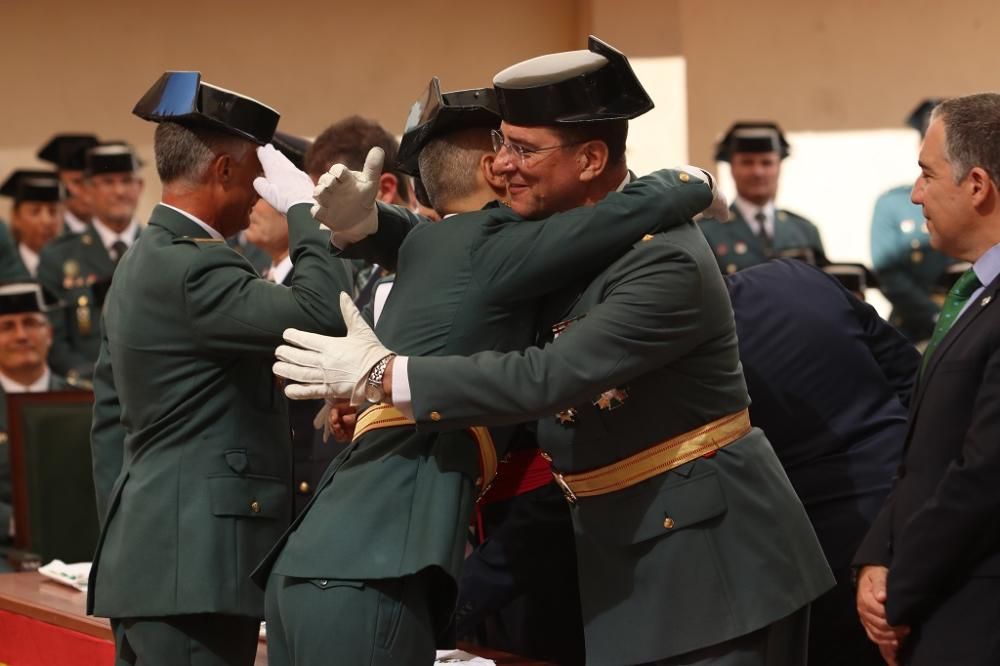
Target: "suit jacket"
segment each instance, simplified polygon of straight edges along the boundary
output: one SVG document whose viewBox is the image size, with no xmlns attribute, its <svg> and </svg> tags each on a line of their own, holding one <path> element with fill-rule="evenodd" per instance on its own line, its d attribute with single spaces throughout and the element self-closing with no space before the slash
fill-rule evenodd
<svg viewBox="0 0 1000 666">
<path fill-rule="evenodd" d="M 7 528 L 12 514 L 12 487 L 9 460 L 7 397 L 5 390 L 0 385 L 0 545 L 8 540 Z M 60 376 L 51 373 L 48 389 L 50 391 L 56 391 L 77 388 Z"/>
<path fill-rule="evenodd" d="M 835 570 L 846 569 L 887 494 L 900 458 L 907 425 L 906 410 L 921 355 L 868 305 L 853 297 L 830 276 L 800 261 L 784 259 L 769 262 L 726 277 L 735 314 L 741 360 L 752 402 L 750 409 L 752 423 L 764 430 L 807 511 L 829 562 Z"/>
<path fill-rule="evenodd" d="M 525 222 L 508 208 L 493 204 L 480 211 L 451 217 L 441 222 L 412 225 L 416 218 L 400 209 L 398 220 L 386 219 L 390 208 L 382 207 L 378 235 L 354 251 L 365 251 L 368 259 L 399 270 L 376 329 L 383 342 L 400 353 L 419 355 L 463 354 L 485 349 L 507 350 L 523 348 L 533 340 L 539 296 L 611 262 L 646 232 L 686 220 L 711 202 L 709 187 L 672 172 L 661 172 L 635 183 L 592 207 L 581 208 L 538 222 Z M 330 468 L 315 499 L 255 575 L 262 582 L 270 571 L 299 578 L 373 579 L 402 576 L 431 568 L 443 573 L 436 606 L 442 624 L 453 606 L 455 581 L 462 563 L 468 526 L 480 472 L 478 451 L 466 432 L 418 433 L 411 426 L 373 431 L 358 438 Z M 500 456 L 518 429 L 497 429 L 491 434 Z"/>
<path fill-rule="evenodd" d="M 790 211 L 776 210 L 775 216 L 774 237 L 772 241 L 772 256 L 768 255 L 759 238 L 751 229 L 734 203 L 730 208 L 729 220 L 702 219 L 699 223 L 722 271 L 729 274 L 775 257 L 810 254 L 813 261 L 819 265 L 827 263 L 819 231 L 812 222 Z"/>
<path fill-rule="evenodd" d="M 1000 310 L 996 305 L 1000 278 L 993 281 L 959 318 L 939 344 L 919 377 L 910 409 L 910 424 L 906 435 L 903 459 L 892 492 L 856 555 L 855 564 L 879 564 L 889 567 L 886 613 L 890 624 L 910 624 L 922 634 L 920 638 L 948 644 L 948 633 L 931 636 L 921 630 L 937 618 L 950 617 L 953 623 L 980 612 L 976 595 L 991 604 L 995 594 L 983 587 L 1000 575 L 1000 485 L 1000 376 Z M 957 590 L 965 588 L 962 595 L 952 596 Z M 987 660 L 995 664 L 995 654 Z"/>
<path fill-rule="evenodd" d="M 88 378 L 92 376 L 101 341 L 100 328 L 101 307 L 116 265 L 96 231 L 91 224 L 84 233 L 60 235 L 41 250 L 38 271 L 38 281 L 63 303 L 63 307 L 50 313 L 53 330 L 53 342 L 49 355 L 49 362 L 53 369 L 61 374 Z"/>
<path fill-rule="evenodd" d="M 460 428 L 476 422 L 505 423 L 538 416 L 538 440 L 560 473 L 592 470 L 631 456 L 665 440 L 747 407 L 749 401 L 739 361 L 733 314 L 718 267 L 701 232 L 690 222 L 641 242 L 576 295 L 561 300 L 561 335 L 545 349 L 531 348 L 520 354 L 481 354 L 468 359 L 409 359 L 409 377 L 418 429 Z M 646 663 L 712 645 L 756 630 L 799 609 L 832 585 L 833 579 L 802 506 L 763 433 L 756 429 L 710 458 L 701 458 L 621 491 L 579 500 L 570 510 L 574 524 L 588 664 Z M 572 405 L 575 413 L 570 420 L 552 415 Z M 601 392 L 618 389 L 617 399 L 601 400 Z"/>
<path fill-rule="evenodd" d="M 931 338 L 940 306 L 931 296 L 941 276 L 955 261 L 932 247 L 921 207 L 910 202 L 911 186 L 902 186 L 890 190 L 881 195 L 875 205 L 871 229 L 872 265 L 878 275 L 881 289 L 894 307 L 890 315 L 890 322 L 915 343 Z"/>
<path fill-rule="evenodd" d="M 259 278 L 249 263 L 221 241 L 215 241 L 190 219 L 164 206 L 155 207 L 146 231 L 121 261 L 106 302 L 102 348 L 95 376 L 95 407 L 92 440 L 95 482 L 102 526 L 88 589 L 88 612 L 107 617 L 134 617 L 213 612 L 254 617 L 263 616 L 263 595 L 249 580 L 250 571 L 292 519 L 291 465 L 285 401 L 271 372 L 274 351 L 286 326 L 341 336 L 345 329 L 334 304 L 346 282 L 343 264 L 330 256 L 328 234 L 317 229 L 306 205 L 296 205 L 288 213 L 291 252 L 298 271 L 290 289 Z"/>
</svg>

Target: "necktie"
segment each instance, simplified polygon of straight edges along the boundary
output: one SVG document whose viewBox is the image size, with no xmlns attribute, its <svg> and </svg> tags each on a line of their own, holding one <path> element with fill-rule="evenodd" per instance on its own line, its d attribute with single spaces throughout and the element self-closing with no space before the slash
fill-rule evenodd
<svg viewBox="0 0 1000 666">
<path fill-rule="evenodd" d="M 766 216 L 762 210 L 755 215 L 755 219 L 758 223 L 758 236 L 761 242 L 766 257 L 771 257 L 773 248 L 771 239 L 767 232 L 765 223 L 766 221 Z"/>
<path fill-rule="evenodd" d="M 128 248 L 127 244 L 123 241 L 119 239 L 112 244 L 111 248 L 114 253 L 113 259 L 116 266 Z"/>
<path fill-rule="evenodd" d="M 922 366 L 926 367 L 928 361 L 937 346 L 951 328 L 969 297 L 982 285 L 973 270 L 969 269 L 959 277 L 949 292 L 941 311 L 933 334 L 924 352 Z"/>
</svg>

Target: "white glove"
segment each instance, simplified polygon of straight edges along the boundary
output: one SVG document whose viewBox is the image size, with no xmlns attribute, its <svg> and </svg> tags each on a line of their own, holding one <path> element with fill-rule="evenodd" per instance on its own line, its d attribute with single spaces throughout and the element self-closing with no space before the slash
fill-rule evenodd
<svg viewBox="0 0 1000 666">
<path fill-rule="evenodd" d="M 374 147 L 369 151 L 362 172 L 352 171 L 342 164 L 336 164 L 320 178 L 313 193 L 317 203 L 312 208 L 312 216 L 335 233 L 334 243 L 342 248 L 376 232 L 378 227 L 377 209 L 375 202 L 379 187 L 379 181 L 385 156 L 382 148 Z"/>
<path fill-rule="evenodd" d="M 729 216 L 728 202 L 724 194 L 718 187 L 717 179 L 713 177 L 711 173 L 695 166 L 687 165 L 678 168 L 678 170 L 707 183 L 710 187 L 713 195 L 713 199 L 709 206 L 694 217 L 695 221 L 711 218 L 721 221 L 727 220 Z"/>
<path fill-rule="evenodd" d="M 346 337 L 331 337 L 290 328 L 284 331 L 283 337 L 290 345 L 279 346 L 275 353 L 278 360 L 273 367 L 274 374 L 299 383 L 286 385 L 285 395 L 292 399 L 342 398 L 351 400 L 352 405 L 361 404 L 364 400 L 367 377 L 375 363 L 393 353 L 383 346 L 346 293 L 342 292 L 340 298 L 341 311 L 347 328 Z"/>
<path fill-rule="evenodd" d="M 312 195 L 314 186 L 309 176 L 294 166 L 288 158 L 270 144 L 257 148 L 257 154 L 265 176 L 255 178 L 253 184 L 260 197 L 284 216 L 292 205 L 299 203 L 314 203 Z"/>
</svg>

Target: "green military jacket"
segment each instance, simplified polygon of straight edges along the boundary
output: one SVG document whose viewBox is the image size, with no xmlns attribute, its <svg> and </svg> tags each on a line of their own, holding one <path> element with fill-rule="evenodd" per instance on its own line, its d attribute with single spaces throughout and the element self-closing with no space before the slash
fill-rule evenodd
<svg viewBox="0 0 1000 666">
<path fill-rule="evenodd" d="M 41 251 L 38 272 L 38 281 L 62 302 L 63 307 L 50 313 L 53 330 L 53 341 L 48 361 L 55 371 L 65 375 L 89 378 L 92 374 L 100 346 L 100 316 L 102 302 L 116 265 L 92 225 L 81 234 L 63 234 L 52 241 Z"/>
<path fill-rule="evenodd" d="M 876 202 L 871 227 L 871 249 L 873 266 L 878 275 L 881 289 L 893 306 L 889 321 L 914 343 L 930 339 L 941 307 L 932 297 L 935 289 L 940 289 L 939 280 L 954 260 L 932 248 L 922 209 L 910 201 L 911 186 L 901 186 L 885 192 Z"/>
<path fill-rule="evenodd" d="M 4 390 L 0 385 L 0 545 L 8 540 L 7 528 L 12 514 L 12 489 L 9 450 L 8 427 L 7 396 Z M 55 391 L 77 388 L 60 376 L 51 373 L 48 390 Z"/>
<path fill-rule="evenodd" d="M 30 275 L 24 266 L 10 234 L 6 223 L 0 218 L 0 283 L 15 282 L 30 279 Z"/>
<path fill-rule="evenodd" d="M 739 360 L 733 313 L 723 280 L 704 238 L 694 224 L 686 224 L 642 242 L 580 291 L 562 300 L 555 343 L 518 354 L 481 354 L 468 358 L 409 358 L 408 375 L 419 432 L 538 418 L 538 443 L 562 474 L 590 471 L 630 457 L 666 440 L 748 407 L 749 400 Z M 804 510 L 764 434 L 757 429 L 708 458 L 701 458 L 622 490 L 581 499 L 570 507 L 575 533 L 588 665 L 614 665 L 652 662 L 738 637 L 786 616 L 810 602 L 833 584 L 833 578 Z"/>
<path fill-rule="evenodd" d="M 95 485 L 102 528 L 90 578 L 88 612 L 107 617 L 157 616 L 213 612 L 262 618 L 264 597 L 248 578 L 253 567 L 288 526 L 292 512 L 291 461 L 286 403 L 271 371 L 274 350 L 287 326 L 337 336 L 345 330 L 335 302 L 349 283 L 345 264 L 329 255 L 329 231 L 321 231 L 304 204 L 293 206 L 288 215 L 291 254 L 296 270 L 290 288 L 260 279 L 250 264 L 222 241 L 215 241 L 189 218 L 165 206 L 155 207 L 146 231 L 120 262 L 105 305 L 103 341 L 94 381 L 95 403 L 92 443 Z"/>
<path fill-rule="evenodd" d="M 768 255 L 759 238 L 743 218 L 734 203 L 731 207 L 728 220 L 702 219 L 699 224 L 723 273 L 732 273 L 766 261 L 772 257 L 810 255 L 815 262 L 821 265 L 825 262 L 825 254 L 819 232 L 813 223 L 802 217 L 788 211 L 776 210 L 772 253 Z"/>
<path fill-rule="evenodd" d="M 379 233 L 367 241 L 366 258 L 399 271 L 376 328 L 381 339 L 395 351 L 418 355 L 466 354 L 481 350 L 505 351 L 523 348 L 533 340 L 540 296 L 601 270 L 647 232 L 681 223 L 711 203 L 709 186 L 673 172 L 658 172 L 607 198 L 597 206 L 577 209 L 542 221 L 524 221 L 508 208 L 493 204 L 480 211 L 455 216 L 438 223 L 421 223 L 404 211 L 381 206 Z M 263 583 L 269 571 L 290 577 L 358 580 L 397 577 L 432 568 L 444 573 L 438 601 L 439 619 L 446 619 L 454 603 L 455 583 L 461 567 L 480 471 L 478 450 L 466 432 L 418 433 L 411 426 L 371 431 L 358 439 L 329 468 L 310 505 L 254 577 Z M 494 429 L 492 435 L 499 457 L 520 429 Z"/>
</svg>

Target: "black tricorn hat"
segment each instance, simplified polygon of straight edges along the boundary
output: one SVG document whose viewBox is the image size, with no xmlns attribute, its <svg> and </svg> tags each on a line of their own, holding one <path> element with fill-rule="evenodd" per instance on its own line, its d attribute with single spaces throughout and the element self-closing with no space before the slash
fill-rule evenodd
<svg viewBox="0 0 1000 666">
<path fill-rule="evenodd" d="M 439 78 L 433 77 L 424 94 L 411 107 L 397 155 L 397 165 L 400 171 L 412 176 L 419 176 L 418 158 L 421 151 L 433 138 L 458 130 L 477 127 L 490 128 L 499 128 L 500 118 L 494 89 L 486 88 L 457 91 L 441 94 Z"/>
<path fill-rule="evenodd" d="M 142 119 L 157 122 L 169 121 L 184 125 L 205 127 L 233 134 L 262 145 L 271 142 L 280 117 L 277 111 L 251 98 L 201 81 L 201 73 L 194 71 L 168 71 L 162 75 L 134 106 L 133 113 Z"/>
<path fill-rule="evenodd" d="M 625 120 L 634 118 L 652 109 L 654 104 L 634 73 L 626 57 L 610 45 L 591 35 L 588 40 L 588 50 L 573 51 L 543 55 L 511 66 L 498 73 L 493 80 L 500 112 L 504 121 L 516 125 L 569 125 L 606 120 Z"/>
<path fill-rule="evenodd" d="M 729 162 L 733 153 L 738 152 L 777 152 L 782 159 L 788 156 L 790 145 L 777 124 L 772 122 L 743 122 L 733 124 L 717 145 L 715 160 Z"/>
<path fill-rule="evenodd" d="M 272 145 L 283 154 L 300 170 L 304 170 L 304 162 L 305 154 L 313 142 L 307 139 L 280 131 L 276 131 L 271 141 Z"/>
<path fill-rule="evenodd" d="M 46 312 L 64 305 L 36 281 L 20 281 L 0 284 L 0 315 L 6 315 L 33 312 Z"/>
<path fill-rule="evenodd" d="M 15 170 L 0 187 L 0 195 L 11 197 L 15 202 L 28 201 L 60 201 L 63 197 L 63 190 L 56 172 L 33 170 Z"/>
<path fill-rule="evenodd" d="M 130 144 L 120 141 L 116 141 L 99 144 L 87 150 L 85 156 L 84 173 L 89 176 L 105 173 L 113 173 L 136 172 L 143 164 Z"/>
<path fill-rule="evenodd" d="M 83 171 L 84 167 L 84 158 L 86 150 L 98 144 L 98 138 L 92 134 L 56 134 L 36 153 L 39 159 L 55 164 L 59 170 Z"/>
<path fill-rule="evenodd" d="M 922 100 L 906 119 L 906 124 L 919 132 L 922 138 L 926 133 L 927 129 L 933 109 L 945 99 L 942 98 L 930 98 Z"/>
</svg>

